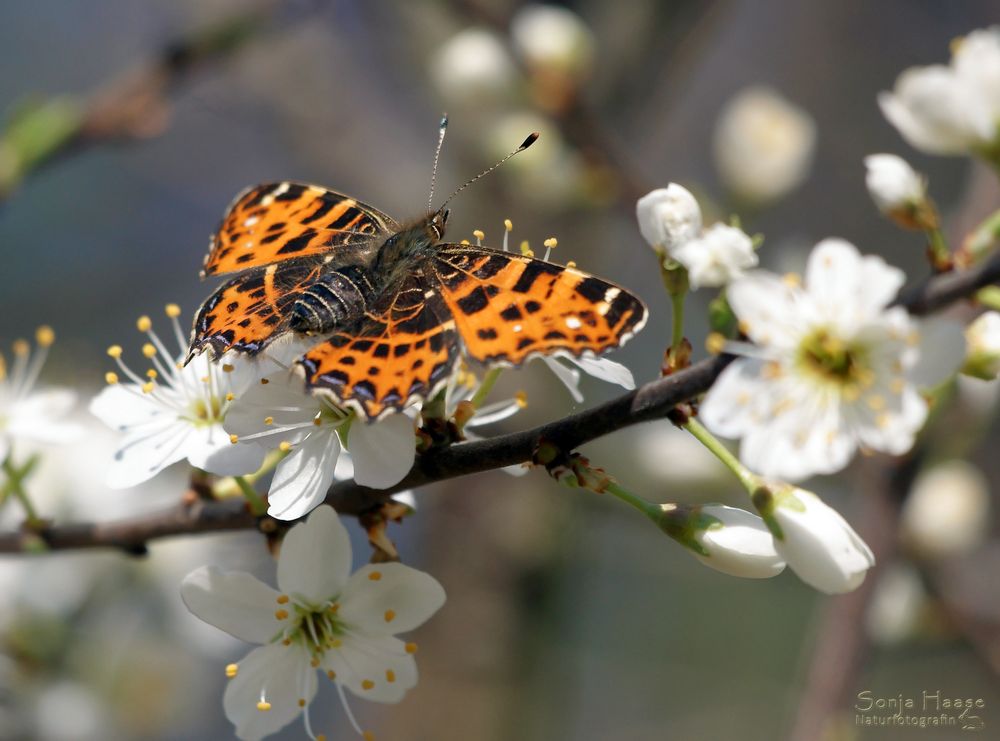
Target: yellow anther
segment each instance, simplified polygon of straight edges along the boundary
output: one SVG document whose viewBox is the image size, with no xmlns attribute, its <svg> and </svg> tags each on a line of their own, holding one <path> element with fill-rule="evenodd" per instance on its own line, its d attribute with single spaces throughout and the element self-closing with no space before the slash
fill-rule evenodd
<svg viewBox="0 0 1000 741">
<path fill-rule="evenodd" d="M 277 609 L 274 614 L 276 619 L 281 620 L 287 619 L 289 615 L 288 611 L 284 609 Z"/>
<path fill-rule="evenodd" d="M 789 273 L 783 274 L 782 281 L 788 288 L 797 288 L 801 286 L 802 282 L 801 276 L 795 273 Z"/>
<path fill-rule="evenodd" d="M 558 241 L 556 237 L 550 237 L 543 241 L 543 245 L 547 248 L 552 249 L 557 247 Z"/>
<path fill-rule="evenodd" d="M 154 345 L 150 343 L 145 343 L 142 348 L 142 353 L 147 359 L 151 359 L 157 355 L 157 351 Z"/>
<path fill-rule="evenodd" d="M 881 396 L 876 394 L 866 397 L 866 402 L 870 409 L 874 411 L 879 411 L 885 408 L 886 404 L 885 399 Z"/>
<path fill-rule="evenodd" d="M 6 362 L 2 354 L 0 354 L 0 380 L 6 379 L 7 375 Z"/>
<path fill-rule="evenodd" d="M 530 247 L 528 240 L 523 240 L 520 245 L 520 251 L 522 255 L 533 258 L 534 254 Z"/>
<path fill-rule="evenodd" d="M 385 674 L 387 682 L 391 683 L 395 681 L 395 674 L 390 668 Z"/>
<path fill-rule="evenodd" d="M 112 385 L 119 383 L 119 378 L 117 374 L 113 372 L 107 372 L 105 375 L 105 380 L 107 384 Z"/>
<path fill-rule="evenodd" d="M 290 443 L 286 441 L 282 441 L 279 445 L 279 450 L 286 453 L 290 451 L 292 447 Z"/>
<path fill-rule="evenodd" d="M 362 689 L 366 690 L 370 690 L 374 688 L 375 684 L 372 680 L 366 679 L 361 682 Z"/>
<path fill-rule="evenodd" d="M 312 424 L 317 427 L 322 425 L 322 421 L 321 417 L 318 415 L 312 420 Z"/>
<path fill-rule="evenodd" d="M 882 413 L 876 417 L 876 423 L 878 427 L 884 429 L 890 425 L 892 420 L 890 415 L 886 413 Z"/>
<path fill-rule="evenodd" d="M 152 369 L 148 369 L 145 375 L 151 380 L 155 380 L 158 376 L 157 370 Z"/>
<path fill-rule="evenodd" d="M 857 401 L 861 395 L 861 391 L 857 384 L 847 384 L 843 390 L 843 396 L 846 401 L 851 402 Z"/>
<path fill-rule="evenodd" d="M 284 594 L 280 594 L 276 599 L 277 604 L 287 604 L 290 600 L 289 596 Z"/>
<path fill-rule="evenodd" d="M 269 425 L 273 424 L 274 420 L 272 416 L 269 416 L 265 417 L 264 422 L 265 425 Z"/>
<path fill-rule="evenodd" d="M 154 382 L 150 381 L 142 386 L 142 392 L 146 394 L 152 393 L 155 387 Z"/>
<path fill-rule="evenodd" d="M 710 332 L 706 338 L 705 343 L 706 350 L 712 355 L 717 355 L 722 353 L 724 349 L 726 341 L 725 336 L 718 332 Z"/>
<path fill-rule="evenodd" d="M 181 312 L 179 305 L 172 303 L 166 305 L 165 310 L 166 315 L 170 318 L 176 318 L 180 316 Z"/>
<path fill-rule="evenodd" d="M 148 332 L 151 328 L 152 325 L 150 317 L 144 315 L 139 318 L 136 323 L 137 329 L 142 332 Z"/>
<path fill-rule="evenodd" d="M 239 442 L 239 438 L 238 435 L 234 434 L 230 434 L 229 439 L 232 444 L 235 444 Z"/>
<path fill-rule="evenodd" d="M 375 741 L 375 735 L 370 731 L 366 731 L 362 733 L 363 741 Z"/>
<path fill-rule="evenodd" d="M 331 613 L 335 614 L 338 612 L 339 608 L 339 603 L 334 603 L 330 605 L 328 609 Z"/>
<path fill-rule="evenodd" d="M 511 232 L 513 228 L 513 226 L 512 222 L 509 218 L 504 220 L 504 225 L 505 229 L 507 232 Z"/>
<path fill-rule="evenodd" d="M 228 392 L 225 396 L 225 400 L 230 402 L 234 400 L 235 398 L 235 394 L 231 392 Z"/>
<path fill-rule="evenodd" d="M 472 243 L 467 239 L 462 239 L 460 243 L 460 244 L 465 245 L 469 245 Z"/>
<path fill-rule="evenodd" d="M 515 401 L 518 407 L 523 409 L 527 407 L 528 403 L 527 394 L 524 390 L 520 390 L 515 393 Z"/>
<path fill-rule="evenodd" d="M 901 378 L 895 378 L 890 381 L 889 386 L 891 392 L 897 395 L 902 393 L 905 388 L 905 381 Z"/>
<path fill-rule="evenodd" d="M 282 640 L 282 645 L 286 646 L 290 646 L 292 642 L 290 638 L 286 638 Z"/>
<path fill-rule="evenodd" d="M 477 240 L 481 240 L 485 238 L 485 234 L 482 230 L 478 229 L 477 229 L 473 231 L 473 235 Z"/>
<path fill-rule="evenodd" d="M 27 356 L 30 352 L 30 345 L 25 339 L 18 339 L 13 342 L 12 348 L 15 354 L 19 356 Z"/>
<path fill-rule="evenodd" d="M 313 657 L 310 662 L 310 665 L 314 668 L 318 668 L 320 664 L 320 659 L 317 657 Z"/>
<path fill-rule="evenodd" d="M 327 673 L 327 677 L 331 680 L 335 680 L 336 678 L 336 672 L 333 670 L 328 670 Z"/>
<path fill-rule="evenodd" d="M 36 331 L 36 342 L 42 347 L 48 347 L 52 345 L 55 339 L 55 334 L 52 328 L 47 325 L 41 325 Z"/>
<path fill-rule="evenodd" d="M 228 373 L 232 373 L 234 370 L 234 366 L 230 364 L 223 364 L 222 367 L 223 372 Z"/>
<path fill-rule="evenodd" d="M 301 708 L 304 708 L 306 704 L 306 700 L 303 698 L 299 698 L 297 702 L 298 702 L 298 706 Z"/>
<path fill-rule="evenodd" d="M 225 668 L 225 673 L 228 678 L 233 678 L 237 676 L 238 670 L 238 665 L 235 663 L 229 663 Z"/>
<path fill-rule="evenodd" d="M 744 320 L 740 320 L 737 325 L 739 332 L 745 335 L 749 335 L 751 330 L 750 324 Z"/>
<path fill-rule="evenodd" d="M 384 613 L 384 618 L 385 622 L 389 623 L 396 617 L 396 613 L 392 610 L 386 610 Z"/>
<path fill-rule="evenodd" d="M 338 638 L 334 638 L 329 641 L 330 648 L 340 648 L 342 645 L 342 640 Z"/>
<path fill-rule="evenodd" d="M 261 385 L 266 385 L 269 383 L 269 379 L 265 378 L 261 378 L 260 381 Z"/>
<path fill-rule="evenodd" d="M 568 269 L 572 269 L 576 268 L 577 265 L 575 261 L 571 260 L 566 263 L 566 268 Z"/>
<path fill-rule="evenodd" d="M 205 375 L 200 378 L 201 383 L 209 384 L 211 380 L 209 375 Z"/>
<path fill-rule="evenodd" d="M 381 572 L 377 571 L 372 571 L 368 576 L 369 580 L 375 581 L 379 581 L 382 577 Z"/>
<path fill-rule="evenodd" d="M 406 653 L 411 654 L 416 653 L 418 647 L 416 643 L 410 642 L 405 644 L 405 649 Z"/>
<path fill-rule="evenodd" d="M 256 705 L 257 710 L 263 712 L 269 711 L 271 708 L 271 704 L 264 700 L 260 700 Z"/>
</svg>

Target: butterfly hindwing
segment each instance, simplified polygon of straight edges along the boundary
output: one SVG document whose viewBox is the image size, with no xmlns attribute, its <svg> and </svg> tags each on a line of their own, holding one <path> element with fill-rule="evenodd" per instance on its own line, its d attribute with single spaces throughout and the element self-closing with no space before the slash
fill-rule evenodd
<svg viewBox="0 0 1000 741">
<path fill-rule="evenodd" d="M 203 275 L 223 274 L 330 251 L 338 247 L 367 244 L 398 229 L 396 222 L 380 211 L 351 197 L 308 184 L 282 182 L 257 185 L 241 193 L 229 208 L 218 230 L 211 238 L 209 252 L 205 260 Z"/>
<path fill-rule="evenodd" d="M 646 321 L 647 309 L 639 299 L 618 286 L 575 269 L 516 254 L 460 244 L 441 244 L 432 260 L 443 300 L 450 312 L 469 356 L 480 362 L 519 365 L 532 355 L 565 352 L 578 357 L 586 353 L 598 354 L 620 345 L 640 329 Z"/>
<path fill-rule="evenodd" d="M 373 308 L 349 331 L 338 332 L 307 353 L 299 362 L 305 373 L 306 387 L 314 392 L 332 394 L 338 402 L 358 407 L 371 420 L 391 410 L 399 410 L 415 398 L 427 399 L 441 388 L 453 371 L 459 358 L 459 338 L 449 311 L 427 270 L 426 264 L 418 264 L 395 285 L 388 288 Z"/>
</svg>

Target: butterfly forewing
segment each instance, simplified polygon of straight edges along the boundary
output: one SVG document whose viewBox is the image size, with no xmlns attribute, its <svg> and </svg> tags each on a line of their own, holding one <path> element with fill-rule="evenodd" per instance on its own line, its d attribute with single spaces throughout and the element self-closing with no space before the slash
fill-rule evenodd
<svg viewBox="0 0 1000 741">
<path fill-rule="evenodd" d="M 382 212 L 355 199 L 317 186 L 298 183 L 283 182 L 258 185 L 241 193 L 229 208 L 217 232 L 212 236 L 203 271 L 204 275 L 224 274 L 304 256 L 330 252 L 336 248 L 378 241 L 399 228 L 397 223 Z"/>
<path fill-rule="evenodd" d="M 519 365 L 532 355 L 566 352 L 578 357 L 588 353 L 598 354 L 620 345 L 640 329 L 646 321 L 648 311 L 640 300 L 622 288 L 578 270 L 515 254 L 460 244 L 443 244 L 433 259 L 442 297 L 454 320 L 469 356 L 481 362 Z"/>
</svg>

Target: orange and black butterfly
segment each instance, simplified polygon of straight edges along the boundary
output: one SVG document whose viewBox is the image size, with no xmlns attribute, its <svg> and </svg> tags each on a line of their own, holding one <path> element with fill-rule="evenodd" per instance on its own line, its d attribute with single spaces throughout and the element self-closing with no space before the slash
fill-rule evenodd
<svg viewBox="0 0 1000 741">
<path fill-rule="evenodd" d="M 316 338 L 318 343 L 297 361 L 310 391 L 331 394 L 338 403 L 356 408 L 373 420 L 416 399 L 427 399 L 443 387 L 462 355 L 485 364 L 520 365 L 532 356 L 565 353 L 577 356 L 602 353 L 620 345 L 644 325 L 648 312 L 640 300 L 622 288 L 578 270 L 495 249 L 442 241 L 448 216 L 444 206 L 412 224 L 400 225 L 382 212 L 355 199 L 314 185 L 285 182 L 254 186 L 237 197 L 212 239 L 202 275 L 236 274 L 212 294 L 196 314 L 190 354 L 209 350 L 216 359 L 230 350 L 256 357 L 277 339 L 293 335 Z"/>
</svg>

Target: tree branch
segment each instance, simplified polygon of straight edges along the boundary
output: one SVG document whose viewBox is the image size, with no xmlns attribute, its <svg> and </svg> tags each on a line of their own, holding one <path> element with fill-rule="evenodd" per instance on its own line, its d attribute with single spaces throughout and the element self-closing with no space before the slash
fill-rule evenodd
<svg viewBox="0 0 1000 741">
<path fill-rule="evenodd" d="M 567 452 L 585 443 L 628 426 L 665 417 L 674 406 L 706 392 L 733 357 L 724 355 L 707 359 L 677 373 L 648 383 L 599 406 L 532 429 L 479 441 L 463 443 L 432 450 L 419 456 L 412 471 L 394 487 L 377 491 L 347 480 L 332 486 L 325 500 L 343 514 L 360 515 L 378 509 L 393 493 L 457 477 L 531 461 L 538 444 L 544 440 Z M 255 526 L 263 532 L 272 532 L 285 526 L 269 517 L 255 518 L 247 511 L 243 499 L 212 501 L 198 499 L 194 504 L 184 503 L 172 508 L 136 518 L 106 523 L 83 523 L 52 526 L 40 532 L 25 531 L 0 533 L 0 553 L 107 547 L 119 548 L 131 553 L 142 553 L 149 540 L 175 535 L 243 529 Z M 919 316 L 971 295 L 982 286 L 1000 281 L 1000 255 L 994 255 L 973 269 L 934 276 L 901 294 L 896 303 Z"/>
</svg>

